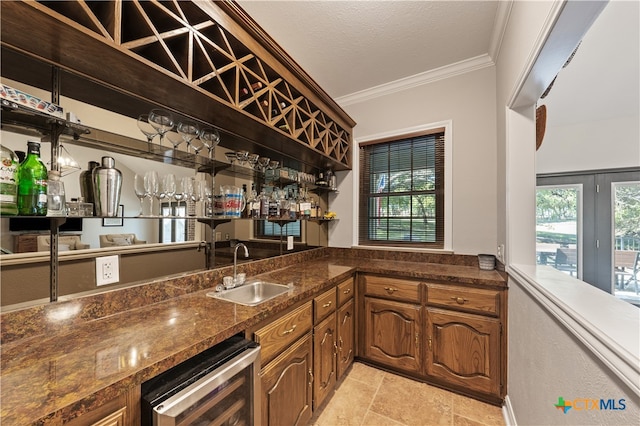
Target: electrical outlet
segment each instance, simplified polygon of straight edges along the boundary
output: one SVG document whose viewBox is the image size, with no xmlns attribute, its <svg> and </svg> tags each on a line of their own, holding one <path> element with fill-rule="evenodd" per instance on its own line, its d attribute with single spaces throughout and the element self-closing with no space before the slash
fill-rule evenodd
<svg viewBox="0 0 640 426">
<path fill-rule="evenodd" d="M 97 286 L 120 282 L 119 281 L 119 259 L 118 255 L 109 256 L 99 257 L 96 258 L 96 282 Z"/>
<path fill-rule="evenodd" d="M 499 261 L 503 263 L 505 262 L 504 257 L 505 254 L 504 249 L 504 244 L 500 244 L 497 248 L 497 256 L 496 256 Z"/>
<path fill-rule="evenodd" d="M 230 238 L 230 234 L 229 233 L 225 233 L 225 240 L 227 240 L 227 242 Z"/>
</svg>

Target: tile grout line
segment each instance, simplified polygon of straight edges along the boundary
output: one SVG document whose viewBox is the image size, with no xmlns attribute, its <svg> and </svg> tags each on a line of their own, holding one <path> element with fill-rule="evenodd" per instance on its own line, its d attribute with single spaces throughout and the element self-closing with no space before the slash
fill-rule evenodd
<svg viewBox="0 0 640 426">
<path fill-rule="evenodd" d="M 360 423 L 360 426 L 365 426 L 364 424 L 364 420 L 370 409 L 373 404 L 374 401 L 384 380 L 384 376 L 383 376 L 374 393 L 368 406 Z"/>
</svg>

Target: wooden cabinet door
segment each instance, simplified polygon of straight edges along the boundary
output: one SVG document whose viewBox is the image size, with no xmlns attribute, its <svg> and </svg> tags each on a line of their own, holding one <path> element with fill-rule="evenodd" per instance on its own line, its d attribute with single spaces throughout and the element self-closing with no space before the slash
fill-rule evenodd
<svg viewBox="0 0 640 426">
<path fill-rule="evenodd" d="M 336 382 L 336 315 L 333 313 L 314 328 L 314 385 L 313 406 L 314 410 L 319 407 L 328 395 L 334 390 Z"/>
<path fill-rule="evenodd" d="M 500 323 L 498 319 L 451 311 L 427 308 L 427 331 L 426 342 L 427 346 L 426 369 L 427 374 L 465 388 L 495 395 L 500 395 Z"/>
<path fill-rule="evenodd" d="M 367 297 L 365 297 L 364 316 L 365 335 L 363 345 L 364 358 L 378 362 L 387 366 L 417 373 L 421 372 L 421 357 L 420 352 L 422 333 L 421 306 L 412 304 Z"/>
<path fill-rule="evenodd" d="M 306 425 L 312 416 L 312 389 L 311 385 L 312 371 L 312 335 L 308 333 L 297 341 L 288 349 L 263 368 L 261 373 L 262 379 L 262 426 L 279 426 Z"/>
<path fill-rule="evenodd" d="M 355 333 L 354 299 L 353 298 L 348 301 L 339 309 L 337 319 L 337 345 L 338 349 L 337 358 L 337 380 L 341 379 L 350 365 L 351 365 L 354 359 Z"/>
</svg>

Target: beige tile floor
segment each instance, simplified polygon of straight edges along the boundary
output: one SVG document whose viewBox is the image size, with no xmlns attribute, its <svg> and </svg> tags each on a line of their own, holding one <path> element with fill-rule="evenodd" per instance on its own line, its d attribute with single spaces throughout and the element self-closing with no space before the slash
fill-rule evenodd
<svg viewBox="0 0 640 426">
<path fill-rule="evenodd" d="M 422 383 L 373 368 L 356 362 L 341 383 L 331 399 L 320 412 L 315 414 L 310 424 L 317 426 L 399 426 L 454 425 L 458 426 L 505 425 L 500 408 L 465 397 Z"/>
</svg>

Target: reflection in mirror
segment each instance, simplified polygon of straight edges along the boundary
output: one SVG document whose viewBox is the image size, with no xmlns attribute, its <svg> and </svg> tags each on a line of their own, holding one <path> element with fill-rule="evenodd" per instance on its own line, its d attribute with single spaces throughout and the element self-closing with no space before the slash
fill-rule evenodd
<svg viewBox="0 0 640 426">
<path fill-rule="evenodd" d="M 83 217 L 77 220 L 69 220 L 60 234 L 59 249 L 58 293 L 62 298 L 104 290 L 96 285 L 95 257 L 117 253 L 120 264 L 120 282 L 107 287 L 131 285 L 153 279 L 230 264 L 230 245 L 239 240 L 247 242 L 250 249 L 249 261 L 283 254 L 282 247 L 277 241 L 262 241 L 254 239 L 253 224 L 247 220 L 220 224 L 213 230 L 194 219 L 177 219 L 139 218 L 142 203 L 143 215 L 164 214 L 180 216 L 193 214 L 182 196 L 174 196 L 171 201 L 136 194 L 135 176 L 156 171 L 160 180 L 167 175 L 175 175 L 176 193 L 183 178 L 205 179 L 216 194 L 225 185 L 250 188 L 256 173 L 243 171 L 238 177 L 236 168 L 248 169 L 251 165 L 249 161 L 216 175 L 214 179 L 189 167 L 183 167 L 110 151 L 82 145 L 81 140 L 65 142 L 65 148 L 82 170 L 88 170 L 90 161 L 101 163 L 101 156 L 114 157 L 116 169 L 121 170 L 123 181 L 120 202 L 122 213 L 116 218 Z M 4 217 L 0 221 L 2 279 L 1 304 L 3 310 L 48 301 L 50 280 L 49 235 L 47 225 L 37 224 L 30 218 L 27 223 Z M 72 113 L 84 126 L 124 136 L 155 145 L 154 151 L 158 151 L 159 138 L 148 135 L 139 128 L 138 117 L 149 111 L 141 111 L 132 118 L 62 96 L 59 102 L 66 112 Z M 40 140 L 42 160 L 50 165 L 51 151 L 48 139 L 8 131 L 9 126 L 1 131 L 2 143 L 14 151 L 26 151 L 27 140 Z M 203 147 L 200 153 L 228 165 L 224 152 L 245 148 L 226 133 L 222 133 L 217 150 L 212 145 Z M 303 243 L 295 245 L 295 251 L 326 244 L 326 235 L 317 231 L 318 223 L 303 226 Z M 63 175 L 67 202 L 81 196 L 80 171 Z M 50 92 L 3 77 L 3 83 L 42 99 L 51 99 Z M 218 241 L 208 263 L 201 241 Z M 300 165 L 292 159 L 279 158 L 280 164 L 302 169 Z M 251 154 L 275 156 L 272 152 L 259 151 Z M 174 145 L 164 141 L 163 149 L 172 150 Z M 177 147 L 185 153 L 190 147 L 183 143 Z"/>
</svg>

